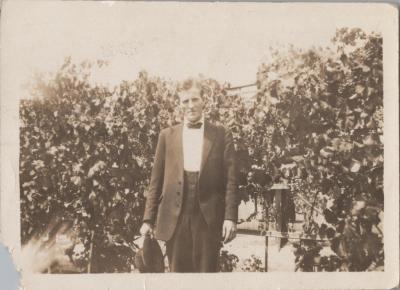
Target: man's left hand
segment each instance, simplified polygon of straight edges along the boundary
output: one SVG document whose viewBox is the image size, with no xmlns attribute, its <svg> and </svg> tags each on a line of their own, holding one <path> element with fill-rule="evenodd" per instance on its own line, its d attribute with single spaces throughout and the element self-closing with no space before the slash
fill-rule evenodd
<svg viewBox="0 0 400 290">
<path fill-rule="evenodd" d="M 222 231 L 223 242 L 226 243 L 227 243 L 233 240 L 236 236 L 236 222 L 229 220 L 224 220 Z"/>
</svg>

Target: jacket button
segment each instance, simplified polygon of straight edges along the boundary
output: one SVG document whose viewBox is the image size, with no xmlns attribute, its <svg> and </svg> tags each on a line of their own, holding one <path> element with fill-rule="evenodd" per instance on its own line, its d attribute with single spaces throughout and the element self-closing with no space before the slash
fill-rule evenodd
<svg viewBox="0 0 400 290">
<path fill-rule="evenodd" d="M 180 192 L 178 190 L 177 195 L 180 195 Z"/>
</svg>

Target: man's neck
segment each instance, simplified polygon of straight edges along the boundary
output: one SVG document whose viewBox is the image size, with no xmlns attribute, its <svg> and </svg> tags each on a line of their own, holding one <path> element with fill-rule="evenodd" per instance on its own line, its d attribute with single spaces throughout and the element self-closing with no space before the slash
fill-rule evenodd
<svg viewBox="0 0 400 290">
<path fill-rule="evenodd" d="M 205 122 L 204 118 L 204 114 L 203 114 L 200 119 L 195 122 L 191 122 L 186 118 L 184 118 L 184 123 L 185 127 L 188 123 L 192 123 L 195 124 L 201 122 L 204 126 L 204 120 Z"/>
</svg>

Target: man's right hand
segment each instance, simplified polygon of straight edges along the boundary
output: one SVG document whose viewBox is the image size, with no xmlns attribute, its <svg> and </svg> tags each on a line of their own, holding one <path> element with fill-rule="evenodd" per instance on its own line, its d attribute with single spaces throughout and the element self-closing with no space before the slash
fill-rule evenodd
<svg viewBox="0 0 400 290">
<path fill-rule="evenodd" d="M 140 230 L 140 234 L 143 236 L 149 235 L 152 239 L 153 237 L 153 227 L 150 223 L 144 222 L 141 227 Z"/>
</svg>

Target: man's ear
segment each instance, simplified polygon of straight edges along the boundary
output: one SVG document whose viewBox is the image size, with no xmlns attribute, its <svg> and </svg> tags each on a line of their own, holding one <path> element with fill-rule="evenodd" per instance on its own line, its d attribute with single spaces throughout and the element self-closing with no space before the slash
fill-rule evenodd
<svg viewBox="0 0 400 290">
<path fill-rule="evenodd" d="M 184 117 L 184 114 L 183 109 L 181 105 L 179 105 L 177 109 L 178 116 L 182 121 Z"/>
<path fill-rule="evenodd" d="M 205 109 L 208 104 L 208 100 L 204 95 L 201 97 L 203 105 L 202 108 Z"/>
</svg>

